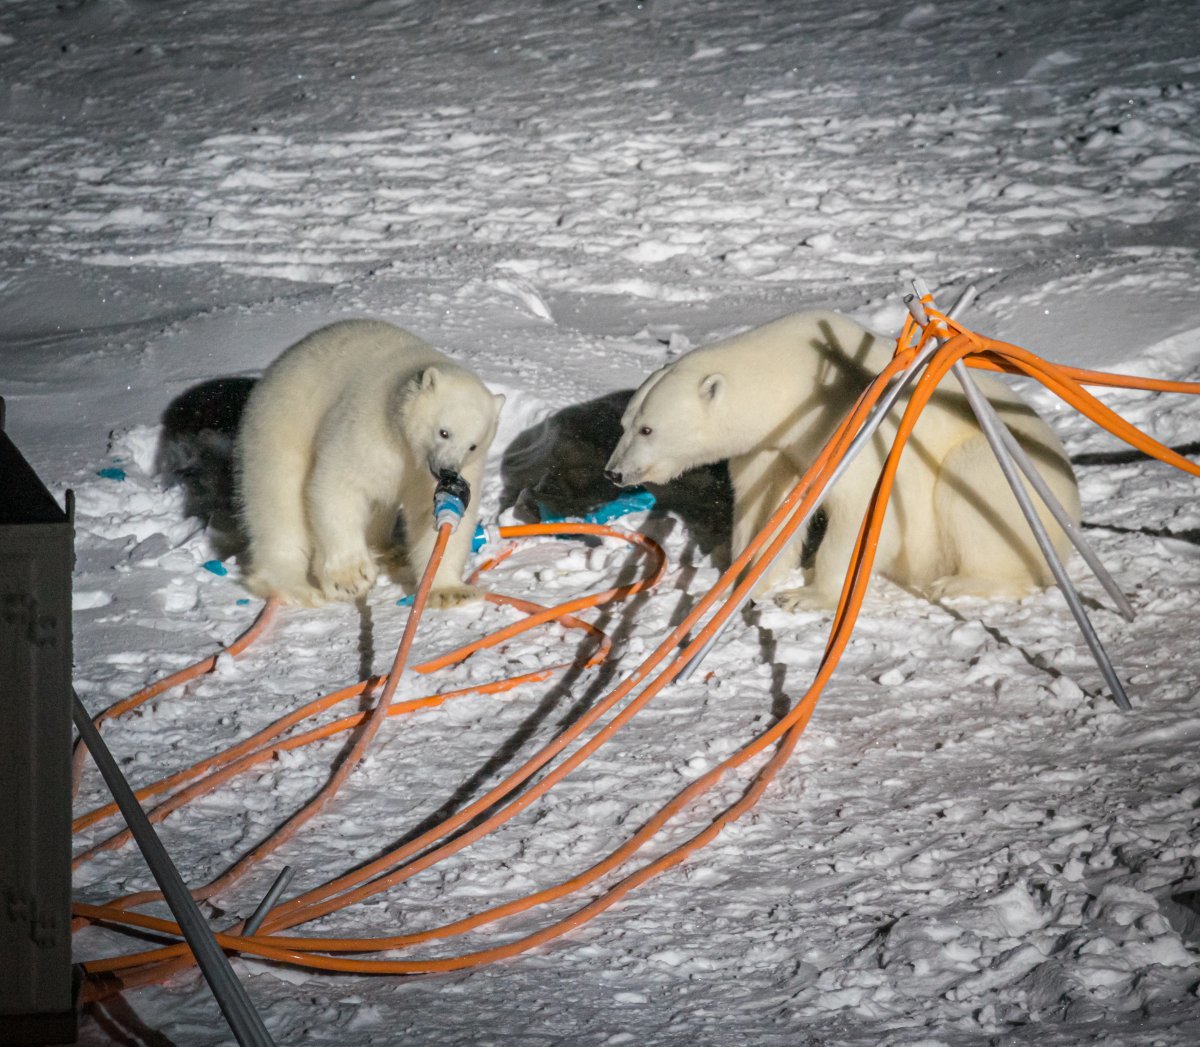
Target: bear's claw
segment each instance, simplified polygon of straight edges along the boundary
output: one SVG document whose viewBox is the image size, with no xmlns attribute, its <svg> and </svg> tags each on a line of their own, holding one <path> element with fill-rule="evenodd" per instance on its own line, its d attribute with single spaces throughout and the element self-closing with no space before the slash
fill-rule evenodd
<svg viewBox="0 0 1200 1047">
<path fill-rule="evenodd" d="M 428 607 L 435 609 L 447 609 L 459 606 L 481 599 L 484 591 L 477 586 L 461 585 L 455 585 L 435 589 L 430 592 L 427 603 Z"/>
<path fill-rule="evenodd" d="M 366 593 L 374 584 L 377 574 L 376 568 L 370 558 L 345 562 L 335 562 L 331 565 L 327 562 L 323 568 L 314 571 L 320 591 L 327 600 L 336 601 L 352 600 Z"/>
<path fill-rule="evenodd" d="M 832 607 L 836 607 L 837 599 L 831 600 L 828 594 L 813 586 L 802 587 L 779 591 L 771 595 L 775 604 L 787 612 L 828 612 Z"/>
<path fill-rule="evenodd" d="M 306 581 L 280 575 L 273 575 L 269 572 L 255 571 L 244 578 L 245 588 L 253 594 L 265 599 L 275 599 L 289 606 L 312 607 L 322 604 L 325 600 L 321 593 Z"/>
<path fill-rule="evenodd" d="M 962 598 L 1019 600 L 1029 595 L 1033 588 L 1018 581 L 963 575 L 950 575 L 938 579 L 926 588 L 926 595 L 932 601 L 937 602 Z"/>
</svg>

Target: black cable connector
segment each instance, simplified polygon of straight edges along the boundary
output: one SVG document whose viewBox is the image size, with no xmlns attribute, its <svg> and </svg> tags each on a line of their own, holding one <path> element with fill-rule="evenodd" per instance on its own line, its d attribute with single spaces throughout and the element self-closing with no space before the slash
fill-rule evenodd
<svg viewBox="0 0 1200 1047">
<path fill-rule="evenodd" d="M 470 504 L 470 485 L 461 474 L 449 469 L 443 469 L 439 471 L 437 485 L 435 489 L 435 502 L 439 494 L 457 498 L 461 503 L 464 509 Z"/>
<path fill-rule="evenodd" d="M 470 485 L 458 472 L 447 469 L 439 470 L 437 483 L 434 494 L 434 511 L 435 527 L 439 528 L 444 524 L 449 524 L 453 531 L 461 520 L 470 501 Z"/>
</svg>

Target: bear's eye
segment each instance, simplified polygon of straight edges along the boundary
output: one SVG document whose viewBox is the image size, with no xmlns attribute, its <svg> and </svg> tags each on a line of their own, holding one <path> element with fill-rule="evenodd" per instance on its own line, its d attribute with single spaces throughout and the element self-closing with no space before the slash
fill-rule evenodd
<svg viewBox="0 0 1200 1047">
<path fill-rule="evenodd" d="M 651 435 L 653 431 L 652 427 L 646 426 L 642 426 L 639 430 L 640 435 L 645 436 Z"/>
<path fill-rule="evenodd" d="M 449 431 L 443 428 L 439 430 L 439 435 L 441 439 L 449 439 L 450 435 Z"/>
<path fill-rule="evenodd" d="M 469 447 L 469 452 L 474 452 L 477 448 L 477 444 L 471 444 Z"/>
</svg>

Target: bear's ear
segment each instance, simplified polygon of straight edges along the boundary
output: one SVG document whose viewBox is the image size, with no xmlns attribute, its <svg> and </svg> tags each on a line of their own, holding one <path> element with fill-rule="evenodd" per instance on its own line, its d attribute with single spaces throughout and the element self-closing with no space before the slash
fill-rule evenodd
<svg viewBox="0 0 1200 1047">
<path fill-rule="evenodd" d="M 725 385 L 725 377 L 719 373 L 712 373 L 702 379 L 699 386 L 700 397 L 703 401 L 710 402 L 714 401 L 723 393 Z"/>
<path fill-rule="evenodd" d="M 430 391 L 436 389 L 438 383 L 439 375 L 438 369 L 434 366 L 429 366 L 422 370 L 418 377 L 418 386 L 423 391 Z"/>
<path fill-rule="evenodd" d="M 505 394 L 493 394 L 495 409 L 495 414 L 498 416 L 506 400 Z"/>
</svg>

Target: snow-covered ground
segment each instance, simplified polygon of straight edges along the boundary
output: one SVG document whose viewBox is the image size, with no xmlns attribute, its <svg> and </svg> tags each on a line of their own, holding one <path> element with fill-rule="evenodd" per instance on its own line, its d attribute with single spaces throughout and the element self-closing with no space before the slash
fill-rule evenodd
<svg viewBox="0 0 1200 1047">
<path fill-rule="evenodd" d="M 1061 361 L 1200 380 L 1200 27 L 1190 0 L 968 0 L 964 2 L 656 0 L 294 0 L 286 4 L 8 0 L 0 9 L 0 376 L 10 432 L 55 492 L 77 492 L 76 688 L 93 711 L 234 638 L 255 611 L 235 581 L 202 568 L 221 551 L 157 471 L 164 413 L 175 398 L 210 379 L 253 375 L 295 338 L 330 319 L 371 314 L 400 322 L 463 360 L 509 397 L 484 506 L 500 508 L 499 458 L 510 440 L 558 409 L 634 385 L 673 353 L 801 306 L 833 306 L 887 332 L 898 329 L 908 277 L 922 274 L 945 300 L 974 281 L 973 326 Z M 1107 457 L 1117 442 L 1036 392 L 1072 455 L 1102 454 L 1079 469 L 1088 534 L 1139 612 L 1124 623 L 1077 559 L 1070 564 L 1136 709 L 1117 713 L 1059 595 L 935 606 L 880 581 L 798 752 L 756 808 L 698 856 L 556 944 L 476 972 L 410 979 L 314 975 L 241 959 L 235 964 L 278 1043 L 385 1044 L 1194 1044 L 1200 1037 L 1200 661 L 1200 482 L 1158 464 Z M 376 901 L 325 920 L 323 929 L 365 936 L 421 927 L 564 878 L 608 852 L 657 807 L 804 693 L 829 621 L 764 605 L 737 622 L 696 679 L 665 691 L 618 739 L 509 828 Z M 478 794 L 606 690 L 610 677 L 592 675 L 449 704 L 388 725 L 338 801 L 260 874 L 219 899 L 218 926 L 248 913 L 282 860 L 297 866 L 296 891 L 380 852 L 434 812 Z M 131 779 L 143 783 L 245 735 L 303 701 L 388 666 L 405 614 L 381 585 L 365 622 L 352 606 L 291 613 L 246 658 L 106 730 Z M 327 744 L 250 775 L 161 826 L 188 882 L 205 883 L 320 784 L 338 748 Z M 215 1044 L 229 1041 L 203 980 L 190 973 L 85 1017 L 81 1042 Z M 602 615 L 618 642 L 615 674 L 632 667 L 719 572 L 676 518 L 633 517 L 666 543 L 673 569 L 653 596 Z M 611 584 L 628 554 L 549 541 L 528 544 L 491 576 L 496 589 L 548 602 Z M 1103 398 L 1167 444 L 1195 445 L 1200 403 L 1177 396 L 1106 392 Z M 438 685 L 503 676 L 560 655 L 569 635 L 535 633 L 443 674 Z M 137 851 L 127 846 L 80 869 L 76 897 L 94 902 L 150 884 Z M 431 617 L 418 641 L 420 659 L 498 626 L 506 612 L 477 606 Z M 579 899 L 423 952 L 439 956 L 516 936 L 578 906 Z M 735 777 L 683 818 L 662 846 L 698 829 L 747 784 Z M 89 930 L 76 937 L 81 959 L 128 946 L 114 934 Z M 79 809 L 102 799 L 100 777 L 89 770 Z"/>
</svg>

